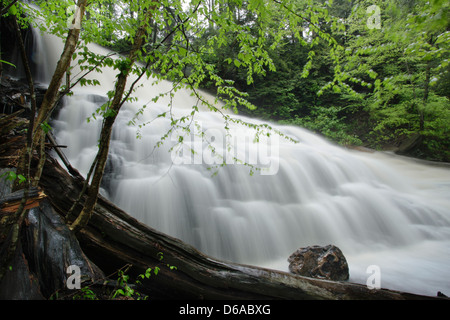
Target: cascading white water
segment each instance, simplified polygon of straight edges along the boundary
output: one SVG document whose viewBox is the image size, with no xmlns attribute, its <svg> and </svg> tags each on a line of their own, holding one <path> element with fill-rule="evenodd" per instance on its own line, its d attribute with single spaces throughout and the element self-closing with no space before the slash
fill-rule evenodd
<svg viewBox="0 0 450 320">
<path fill-rule="evenodd" d="M 201 162 L 207 162 L 208 148 L 192 134 L 196 149 L 204 152 L 202 157 L 181 163 L 169 150 L 178 140 L 177 136 L 155 150 L 155 145 L 170 127 L 169 119 L 156 117 L 168 109 L 167 102 L 149 103 L 152 97 L 171 86 L 167 81 L 153 87 L 149 79 L 137 94 L 139 102 L 124 106 L 116 122 L 111 147 L 110 160 L 104 180 L 104 193 L 116 204 L 144 223 L 193 245 L 200 250 L 214 257 L 235 262 L 257 265 L 287 271 L 287 257 L 298 248 L 304 246 L 334 244 L 341 248 L 349 263 L 351 281 L 365 284 L 370 274 L 365 271 L 372 265 L 380 267 L 382 287 L 432 295 L 439 291 L 450 294 L 450 171 L 445 168 L 426 165 L 403 158 L 381 153 L 365 153 L 343 149 L 301 128 L 291 126 L 275 127 L 300 141 L 296 144 L 280 138 L 270 145 L 263 140 L 258 144 L 238 142 L 236 146 L 239 155 L 250 156 L 262 149 L 270 151 L 269 162 L 276 165 L 272 174 L 250 174 L 246 166 L 231 163 L 220 169 L 215 177 Z M 66 153 L 73 166 L 86 173 L 96 153 L 100 121 L 86 121 L 104 101 L 103 97 L 110 88 L 114 75 L 104 69 L 101 79 L 103 86 L 93 91 L 78 88 L 73 97 L 68 98 L 52 124 L 59 143 L 68 146 Z M 217 153 L 226 150 L 223 118 L 218 114 L 204 111 L 195 116 L 196 124 L 216 139 Z M 185 91 L 181 91 L 173 102 L 173 113 L 189 112 L 196 100 Z M 143 104 L 149 105 L 139 122 L 153 121 L 141 130 L 142 139 L 136 139 L 137 126 L 129 126 L 128 122 Z M 251 129 L 230 125 L 237 136 L 251 139 L 254 135 Z M 54 39 L 46 37 L 47 47 L 57 52 L 58 46 Z"/>
<path fill-rule="evenodd" d="M 45 82 L 49 77 L 48 70 L 48 65 L 51 58 L 47 56 L 44 50 L 44 39 L 40 35 L 38 29 L 30 28 L 29 32 L 25 32 L 23 40 L 25 46 L 29 52 L 28 59 L 29 59 L 30 67 L 36 67 L 32 71 L 35 82 Z M 8 69 L 9 76 L 20 79 L 21 78 L 25 79 L 26 75 L 25 68 L 22 63 L 22 58 L 19 46 L 13 47 L 11 52 L 7 59 L 16 67 Z"/>
</svg>

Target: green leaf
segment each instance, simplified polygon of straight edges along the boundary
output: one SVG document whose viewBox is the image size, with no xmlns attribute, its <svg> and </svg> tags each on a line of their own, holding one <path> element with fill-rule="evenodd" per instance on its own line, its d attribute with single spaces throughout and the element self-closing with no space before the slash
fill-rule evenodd
<svg viewBox="0 0 450 320">
<path fill-rule="evenodd" d="M 26 181 L 27 180 L 25 176 L 24 178 L 24 176 L 20 174 L 18 175 L 19 183 L 20 184 Z"/>
<path fill-rule="evenodd" d="M 15 68 L 17 67 L 13 64 L 9 62 L 2 60 L 0 60 L 0 63 L 4 63 L 9 65 Z"/>
<path fill-rule="evenodd" d="M 113 296 L 114 299 L 117 295 L 121 294 L 119 295 L 125 295 L 125 292 L 121 289 L 117 289 L 114 295 Z"/>
<path fill-rule="evenodd" d="M 17 176 L 15 172 L 13 171 L 9 171 L 5 173 L 1 176 L 4 177 L 6 181 L 7 180 L 14 182 L 17 178 Z"/>
<path fill-rule="evenodd" d="M 44 132 L 46 134 L 52 130 L 51 126 L 46 122 L 43 123 L 42 122 L 40 126 L 41 128 Z"/>
<path fill-rule="evenodd" d="M 18 12 L 18 10 L 16 6 L 17 5 L 12 5 L 9 10 L 8 12 L 10 13 L 8 14 L 15 15 L 17 16 Z"/>
</svg>

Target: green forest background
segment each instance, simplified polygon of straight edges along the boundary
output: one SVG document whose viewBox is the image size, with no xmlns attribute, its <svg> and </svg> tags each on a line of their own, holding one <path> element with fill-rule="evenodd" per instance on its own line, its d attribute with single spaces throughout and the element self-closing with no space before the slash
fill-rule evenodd
<svg viewBox="0 0 450 320">
<path fill-rule="evenodd" d="M 247 74 L 239 70 L 235 64 L 220 63 L 222 57 L 239 57 L 239 53 L 233 45 L 233 38 L 239 35 L 230 35 L 230 45 L 219 48 L 210 58 L 212 63 L 217 63 L 222 77 L 233 80 L 239 89 L 248 93 L 248 98 L 257 108 L 253 110 L 241 107 L 240 112 L 267 120 L 277 121 L 283 124 L 294 124 L 313 130 L 340 144 L 347 146 L 361 145 L 380 150 L 396 150 L 401 146 L 411 143 L 405 150 L 409 155 L 430 160 L 450 161 L 450 77 L 448 59 L 449 30 L 448 3 L 437 1 L 351 1 L 333 1 L 328 14 L 338 18 L 346 28 L 336 31 L 328 24 L 318 22 L 325 31 L 331 33 L 343 48 L 338 52 L 343 81 L 334 81 L 335 65 L 330 56 L 330 48 L 323 40 L 310 35 L 311 39 L 301 43 L 287 28 L 284 39 L 275 47 L 269 48 L 274 39 L 266 44 L 277 71 L 267 71 L 264 76 L 256 76 L 253 83 L 247 84 Z M 236 14 L 237 23 L 252 25 L 253 17 L 243 11 Z M 379 26 L 373 12 L 366 10 L 374 3 L 380 8 Z M 307 12 L 307 2 L 298 0 L 298 12 Z M 204 41 L 218 30 L 212 30 L 197 42 Z M 272 28 L 278 28 L 279 22 L 274 20 Z M 310 62 L 310 68 L 305 73 L 304 66 Z M 313 45 L 314 56 L 307 54 Z M 312 44 L 312 39 L 318 39 L 317 43 Z M 214 88 L 205 83 L 205 87 Z"/>
<path fill-rule="evenodd" d="M 310 129 L 343 146 L 362 146 L 379 150 L 403 151 L 407 155 L 430 160 L 450 162 L 450 73 L 449 54 L 450 36 L 449 1 L 441 0 L 326 0 L 251 0 L 204 0 L 194 9 L 199 11 L 206 7 L 205 12 L 227 12 L 222 16 L 235 21 L 206 21 L 201 33 L 190 33 L 180 29 L 180 14 L 171 7 L 171 1 L 164 1 L 164 16 L 148 40 L 158 45 L 159 63 L 154 63 L 150 70 L 172 80 L 188 75 L 203 88 L 219 96 L 227 90 L 225 86 L 217 87 L 216 76 L 230 84 L 228 95 L 242 94 L 241 103 L 232 106 L 238 113 L 282 124 L 297 125 Z M 131 37 L 121 37 L 111 25 L 119 25 L 124 13 L 115 1 L 103 0 L 98 3 L 102 18 L 97 20 L 103 45 L 117 52 L 125 53 L 131 49 Z M 173 33 L 177 27 L 177 33 L 183 33 L 183 45 L 178 45 Z M 188 60 L 187 51 L 200 55 L 202 60 Z M 198 69 L 213 70 L 208 78 Z M 267 10 L 254 10 L 254 6 L 261 6 L 270 5 Z M 94 22 L 96 17 L 88 14 L 87 19 Z M 35 1 L 42 6 L 46 1 Z M 128 16 L 133 17 L 135 13 L 129 11 Z"/>
<path fill-rule="evenodd" d="M 242 106 L 238 108 L 241 113 L 284 124 L 294 124 L 313 130 L 342 145 L 349 146 L 361 145 L 375 149 L 394 150 L 405 144 L 411 143 L 410 149 L 404 149 L 409 155 L 430 160 L 450 161 L 450 96 L 449 49 L 449 31 L 448 2 L 404 0 L 394 1 L 357 1 L 339 0 L 327 6 L 329 15 L 338 18 L 342 28 L 333 28 L 330 22 L 316 21 L 320 28 L 332 35 L 342 47 L 342 52 L 337 52 L 342 76 L 341 81 L 334 81 L 336 62 L 330 56 L 331 47 L 322 39 L 304 28 L 305 42 L 299 41 L 292 29 L 286 28 L 283 39 L 270 39 L 270 29 L 278 29 L 284 17 L 279 16 L 266 28 L 269 39 L 265 44 L 276 70 L 254 76 L 253 82 L 249 82 L 247 72 L 234 63 L 227 63 L 226 58 L 240 59 L 239 47 L 233 45 L 240 34 L 230 34 L 228 44 L 216 49 L 209 57 L 210 62 L 216 64 L 221 78 L 233 80 L 235 87 L 248 94 L 247 99 L 257 107 L 253 110 Z M 256 18 L 245 9 L 245 3 L 240 6 L 230 3 L 231 9 L 236 11 L 236 23 L 250 27 L 256 23 Z M 199 46 L 209 38 L 220 31 L 211 26 L 210 30 L 195 40 Z M 308 1 L 296 0 L 296 13 L 308 12 Z M 373 4 L 379 8 L 380 17 L 377 21 L 377 12 L 368 10 Z M 204 83 L 205 88 L 214 89 L 213 83 Z"/>
</svg>

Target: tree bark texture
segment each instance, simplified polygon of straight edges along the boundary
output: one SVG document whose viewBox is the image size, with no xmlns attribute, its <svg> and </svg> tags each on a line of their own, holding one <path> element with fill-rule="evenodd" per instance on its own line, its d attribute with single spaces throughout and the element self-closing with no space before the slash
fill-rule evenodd
<svg viewBox="0 0 450 320">
<path fill-rule="evenodd" d="M 121 71 L 116 82 L 114 96 L 109 109 L 112 111 L 105 115 L 100 136 L 99 150 L 96 159 L 95 168 L 90 186 L 88 189 L 88 196 L 83 208 L 79 215 L 70 227 L 72 231 L 77 232 L 87 224 L 92 215 L 92 212 L 95 206 L 109 152 L 110 141 L 114 123 L 118 115 L 123 104 L 122 100 L 125 90 L 128 76 L 142 46 L 146 35 L 147 25 L 151 20 L 153 10 L 148 10 L 143 17 L 143 23 L 138 29 L 135 37 L 133 46 L 128 56 L 127 61 L 124 61 L 125 67 Z"/>
<path fill-rule="evenodd" d="M 33 134 L 36 143 L 38 141 L 43 133 L 40 127 L 48 118 L 51 114 L 55 106 L 57 100 L 58 94 L 63 78 L 69 67 L 72 59 L 73 53 L 75 52 L 81 29 L 76 28 L 69 29 L 64 48 L 55 70 L 39 110 L 35 123 Z M 80 12 L 80 20 L 83 19 L 87 3 L 87 0 L 78 0 L 77 5 Z"/>
</svg>

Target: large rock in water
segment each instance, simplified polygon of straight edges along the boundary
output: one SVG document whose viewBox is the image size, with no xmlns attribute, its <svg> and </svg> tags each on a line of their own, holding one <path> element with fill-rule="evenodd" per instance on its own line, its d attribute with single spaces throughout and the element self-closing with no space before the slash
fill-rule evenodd
<svg viewBox="0 0 450 320">
<path fill-rule="evenodd" d="M 313 246 L 297 249 L 288 259 L 289 265 L 289 269 L 292 273 L 314 278 L 327 279 L 337 281 L 349 280 L 349 270 L 347 262 L 341 250 L 337 247 L 333 245 L 328 245 L 326 246 Z"/>
</svg>

